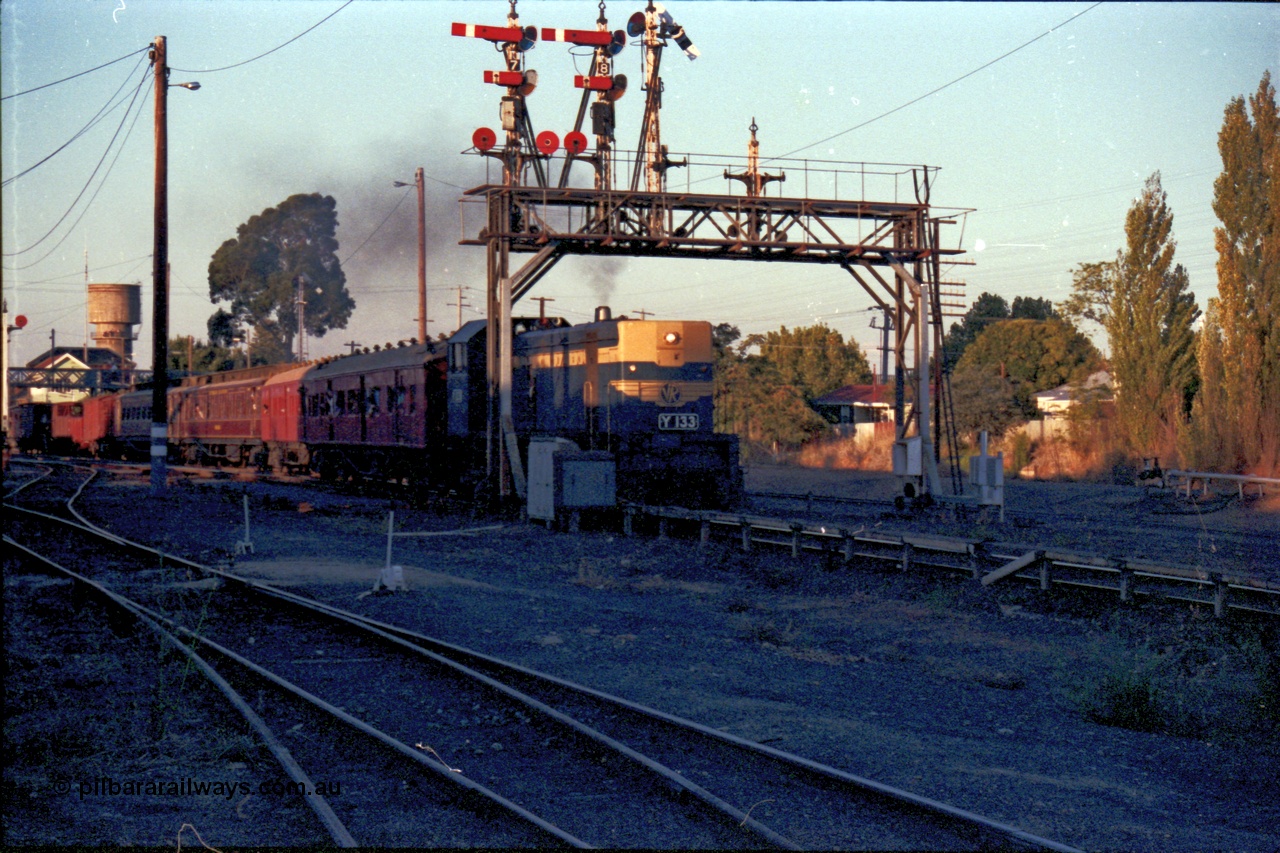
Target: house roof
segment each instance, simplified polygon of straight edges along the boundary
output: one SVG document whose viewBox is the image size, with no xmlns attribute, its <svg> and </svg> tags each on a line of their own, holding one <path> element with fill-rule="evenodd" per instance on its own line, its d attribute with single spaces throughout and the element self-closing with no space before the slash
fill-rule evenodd
<svg viewBox="0 0 1280 853">
<path fill-rule="evenodd" d="M 79 363 L 94 369 L 117 369 L 122 366 L 120 355 L 111 349 L 102 347 L 88 347 L 87 352 L 87 364 L 85 364 L 86 349 L 82 346 L 59 346 L 50 351 L 46 351 L 27 363 L 26 367 L 34 369 L 49 368 L 65 357 L 73 358 Z"/>
<path fill-rule="evenodd" d="M 1111 387 L 1112 381 L 1110 373 L 1104 370 L 1093 373 L 1081 383 L 1068 383 L 1049 390 L 1038 392 L 1032 395 L 1033 400 L 1049 402 L 1055 401 L 1068 402 L 1074 394 L 1082 390 L 1107 389 Z"/>
<path fill-rule="evenodd" d="M 892 404 L 893 399 L 892 386 L 880 384 L 875 385 L 865 384 L 854 384 L 841 387 L 815 400 L 813 405 L 820 406 L 887 406 Z"/>
</svg>

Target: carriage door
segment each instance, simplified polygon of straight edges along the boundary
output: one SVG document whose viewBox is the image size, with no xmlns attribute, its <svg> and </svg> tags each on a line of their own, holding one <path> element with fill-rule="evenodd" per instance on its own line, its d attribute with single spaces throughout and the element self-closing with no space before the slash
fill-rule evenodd
<svg viewBox="0 0 1280 853">
<path fill-rule="evenodd" d="M 359 394 L 357 399 L 360 422 L 360 438 L 361 442 L 367 441 L 367 423 L 366 390 L 365 377 L 362 373 L 359 380 Z"/>
</svg>

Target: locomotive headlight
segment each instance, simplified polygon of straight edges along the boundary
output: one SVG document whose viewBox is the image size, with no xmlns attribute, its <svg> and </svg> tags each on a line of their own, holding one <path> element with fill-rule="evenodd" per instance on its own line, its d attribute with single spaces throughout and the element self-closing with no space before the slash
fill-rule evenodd
<svg viewBox="0 0 1280 853">
<path fill-rule="evenodd" d="M 672 331 L 665 334 L 664 339 L 668 345 L 674 345 L 679 343 L 681 339 L 679 333 Z"/>
<path fill-rule="evenodd" d="M 634 363 L 628 366 L 629 373 L 630 372 L 635 372 L 637 371 L 637 367 Z"/>
</svg>

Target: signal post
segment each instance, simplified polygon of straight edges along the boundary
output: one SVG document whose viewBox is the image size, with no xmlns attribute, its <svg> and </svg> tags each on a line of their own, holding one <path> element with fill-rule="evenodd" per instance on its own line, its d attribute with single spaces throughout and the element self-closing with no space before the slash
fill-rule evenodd
<svg viewBox="0 0 1280 853">
<path fill-rule="evenodd" d="M 455 24 L 452 32 L 502 42 L 510 76 L 484 78 L 509 88 L 500 108 L 507 145 L 496 153 L 496 133 L 484 127 L 473 133 L 474 152 L 503 161 L 503 182 L 472 187 L 460 200 L 484 206 L 483 226 L 460 244 L 483 246 L 487 251 L 490 402 L 487 467 L 496 496 L 523 495 L 523 478 L 510 417 L 512 309 L 562 257 L 573 254 L 839 265 L 893 322 L 898 449 L 918 463 L 909 476 L 923 495 L 940 492 L 935 397 L 944 386 L 930 372 L 931 351 L 940 351 L 944 309 L 964 306 L 942 298 L 958 296 L 958 284 L 941 281 L 942 263 L 961 264 L 963 251 L 940 244 L 941 226 L 956 220 L 935 215 L 928 199 L 937 167 L 795 161 L 807 188 L 811 169 L 834 174 L 847 186 L 882 178 L 890 181 L 892 201 L 767 195 L 766 187 L 787 177 L 761 172 L 756 123 L 752 118 L 745 170 L 715 176 L 743 182 L 746 196 L 722 192 L 668 192 L 669 169 L 705 165 L 671 159 L 660 135 L 662 49 L 672 40 L 692 61 L 700 54 L 685 31 L 662 7 L 652 2 L 629 19 L 626 31 L 609 34 L 602 4 L 595 30 L 542 30 L 543 39 L 593 47 L 591 73 L 574 79 L 583 96 L 572 131 L 566 135 L 562 170 L 553 187 L 546 177 L 560 143 L 553 130 L 534 135 L 526 101 L 537 76 L 523 67 L 523 54 L 534 46 L 533 27 L 520 28 L 513 6 L 501 36 L 494 29 Z M 627 190 L 615 190 L 614 105 L 626 90 L 625 77 L 612 74 L 611 58 L 624 48 L 627 36 L 638 41 L 644 53 L 643 116 Z M 569 187 L 569 171 L 577 160 L 591 161 L 596 173 L 592 188 Z M 590 109 L 596 149 L 588 154 L 582 128 L 591 91 L 597 95 Z M 914 198 L 900 200 L 898 186 L 907 181 Z M 512 272 L 511 253 L 531 256 Z"/>
</svg>

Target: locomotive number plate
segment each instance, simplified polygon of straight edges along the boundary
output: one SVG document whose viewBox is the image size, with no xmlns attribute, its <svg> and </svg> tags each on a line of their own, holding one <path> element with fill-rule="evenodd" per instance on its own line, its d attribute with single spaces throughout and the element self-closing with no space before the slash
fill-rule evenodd
<svg viewBox="0 0 1280 853">
<path fill-rule="evenodd" d="M 695 413 L 664 413 L 658 415 L 658 430 L 677 431 L 691 431 L 699 429 L 699 415 Z"/>
</svg>

